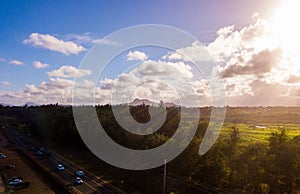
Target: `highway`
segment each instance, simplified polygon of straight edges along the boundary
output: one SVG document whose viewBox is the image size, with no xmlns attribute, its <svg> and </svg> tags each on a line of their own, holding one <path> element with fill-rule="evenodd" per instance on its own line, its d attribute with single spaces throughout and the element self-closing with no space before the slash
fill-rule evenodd
<svg viewBox="0 0 300 194">
<path fill-rule="evenodd" d="M 38 155 L 37 152 L 40 147 L 37 143 L 33 142 L 27 135 L 19 133 L 16 130 L 4 128 L 3 131 L 5 133 L 9 140 L 13 142 L 17 148 L 31 160 L 39 166 L 52 177 L 61 185 L 65 187 L 70 193 L 78 194 L 82 193 L 87 194 L 94 194 L 98 193 L 105 194 L 122 194 L 126 192 L 124 192 L 114 186 L 104 182 L 104 181 L 93 174 L 83 169 L 75 163 L 64 158 L 55 153 L 52 152 L 48 155 Z M 83 170 L 85 174 L 83 178 L 83 184 L 76 185 L 74 180 L 76 176 L 75 177 L 75 172 L 78 170 Z M 62 164 L 66 168 L 62 171 L 58 171 L 56 168 L 58 164 Z"/>
</svg>

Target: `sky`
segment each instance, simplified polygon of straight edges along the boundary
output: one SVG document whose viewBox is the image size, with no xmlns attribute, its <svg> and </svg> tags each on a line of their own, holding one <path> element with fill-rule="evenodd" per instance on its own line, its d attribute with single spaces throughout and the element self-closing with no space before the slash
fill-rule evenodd
<svg viewBox="0 0 300 194">
<path fill-rule="evenodd" d="M 299 97 L 300 93 L 300 69 L 297 44 L 299 39 L 298 35 L 300 31 L 296 25 L 300 16 L 296 8 L 300 6 L 297 1 L 256 0 L 252 1 L 241 0 L 207 1 L 202 0 L 154 1 L 51 1 L 5 1 L 0 1 L 0 103 L 6 104 L 21 105 L 30 102 L 37 104 L 57 103 L 62 104 L 72 104 L 72 93 L 76 77 L 82 80 L 80 93 L 84 95 L 79 103 L 85 103 L 84 99 L 93 98 L 96 104 L 112 103 L 112 91 L 117 91 L 119 96 L 116 103 L 120 103 L 137 98 L 148 98 L 154 101 L 180 102 L 180 96 L 189 100 L 191 95 L 196 96 L 198 100 L 196 104 L 200 106 L 210 105 L 212 97 L 209 81 L 198 75 L 191 61 L 186 60 L 182 55 L 188 55 L 194 62 L 199 63 L 203 62 L 198 53 L 203 48 L 208 51 L 217 67 L 218 74 L 224 83 L 226 104 L 233 106 L 291 106 L 300 105 Z M 143 24 L 159 24 L 174 27 L 184 31 L 195 37 L 199 41 L 174 51 L 156 47 L 131 48 L 116 56 L 107 67 L 96 83 L 88 79 L 93 72 L 89 69 L 84 69 L 79 66 L 91 49 L 97 44 L 115 47 L 121 46 L 123 43 L 103 38 L 124 28 Z M 187 106 L 194 106 L 195 102 L 189 102 Z M 171 85 L 176 83 L 176 88 Z M 160 81 L 152 81 L 164 78 Z"/>
</svg>

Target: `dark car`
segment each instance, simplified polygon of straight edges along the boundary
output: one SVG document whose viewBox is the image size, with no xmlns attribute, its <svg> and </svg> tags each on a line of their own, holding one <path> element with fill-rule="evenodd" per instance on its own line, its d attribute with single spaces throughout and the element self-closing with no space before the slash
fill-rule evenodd
<svg viewBox="0 0 300 194">
<path fill-rule="evenodd" d="M 17 167 L 15 165 L 9 164 L 4 166 L 3 165 L 3 169 L 11 169 Z"/>
<path fill-rule="evenodd" d="M 49 155 L 50 153 L 47 149 L 46 147 L 42 147 L 38 150 L 40 151 L 45 155 Z"/>
<path fill-rule="evenodd" d="M 22 188 L 27 188 L 30 184 L 30 182 L 20 182 L 19 184 L 11 185 L 11 188 L 15 190 L 24 189 Z"/>
<path fill-rule="evenodd" d="M 78 170 L 77 172 L 76 170 L 76 176 L 81 177 L 85 176 L 84 175 L 84 172 L 82 170 Z"/>
</svg>

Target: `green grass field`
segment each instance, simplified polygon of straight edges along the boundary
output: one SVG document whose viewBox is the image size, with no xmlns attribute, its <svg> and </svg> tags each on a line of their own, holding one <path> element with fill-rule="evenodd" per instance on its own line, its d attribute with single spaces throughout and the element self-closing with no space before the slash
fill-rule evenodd
<svg viewBox="0 0 300 194">
<path fill-rule="evenodd" d="M 243 143 L 267 143 L 269 137 L 272 132 L 280 131 L 278 130 L 281 128 L 285 128 L 286 130 L 287 135 L 291 138 L 295 137 L 300 135 L 300 126 L 299 124 L 295 124 L 275 125 L 256 125 L 258 126 L 243 124 L 237 124 L 227 123 L 229 124 L 224 124 L 224 125 L 221 131 L 221 137 L 223 136 L 227 136 L 231 134 L 232 128 L 234 126 L 238 128 L 239 130 L 240 137 Z"/>
</svg>

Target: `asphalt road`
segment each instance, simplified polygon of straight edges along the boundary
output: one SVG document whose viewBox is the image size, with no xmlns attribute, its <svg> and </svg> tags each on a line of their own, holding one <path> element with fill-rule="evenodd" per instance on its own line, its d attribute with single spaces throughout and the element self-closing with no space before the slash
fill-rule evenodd
<svg viewBox="0 0 300 194">
<path fill-rule="evenodd" d="M 25 134 L 21 134 L 15 130 L 5 128 L 3 131 L 8 137 L 11 141 L 15 143 L 16 147 L 32 160 L 35 162 L 54 178 L 55 178 L 58 183 L 64 186 L 69 190 L 71 190 L 75 193 L 80 193 L 89 194 L 93 193 L 112 194 L 126 193 L 119 189 L 107 183 L 101 179 L 91 173 L 86 171 L 79 166 L 73 162 L 66 159 L 52 152 L 48 156 L 44 155 L 38 155 L 36 154 L 40 145 L 34 142 Z M 74 180 L 76 176 L 75 177 L 75 172 L 78 170 L 82 170 L 85 172 L 85 176 L 82 178 L 84 184 L 76 185 Z M 58 164 L 62 164 L 65 169 L 62 171 L 55 170 Z M 31 149 L 33 145 L 36 149 Z"/>
</svg>

